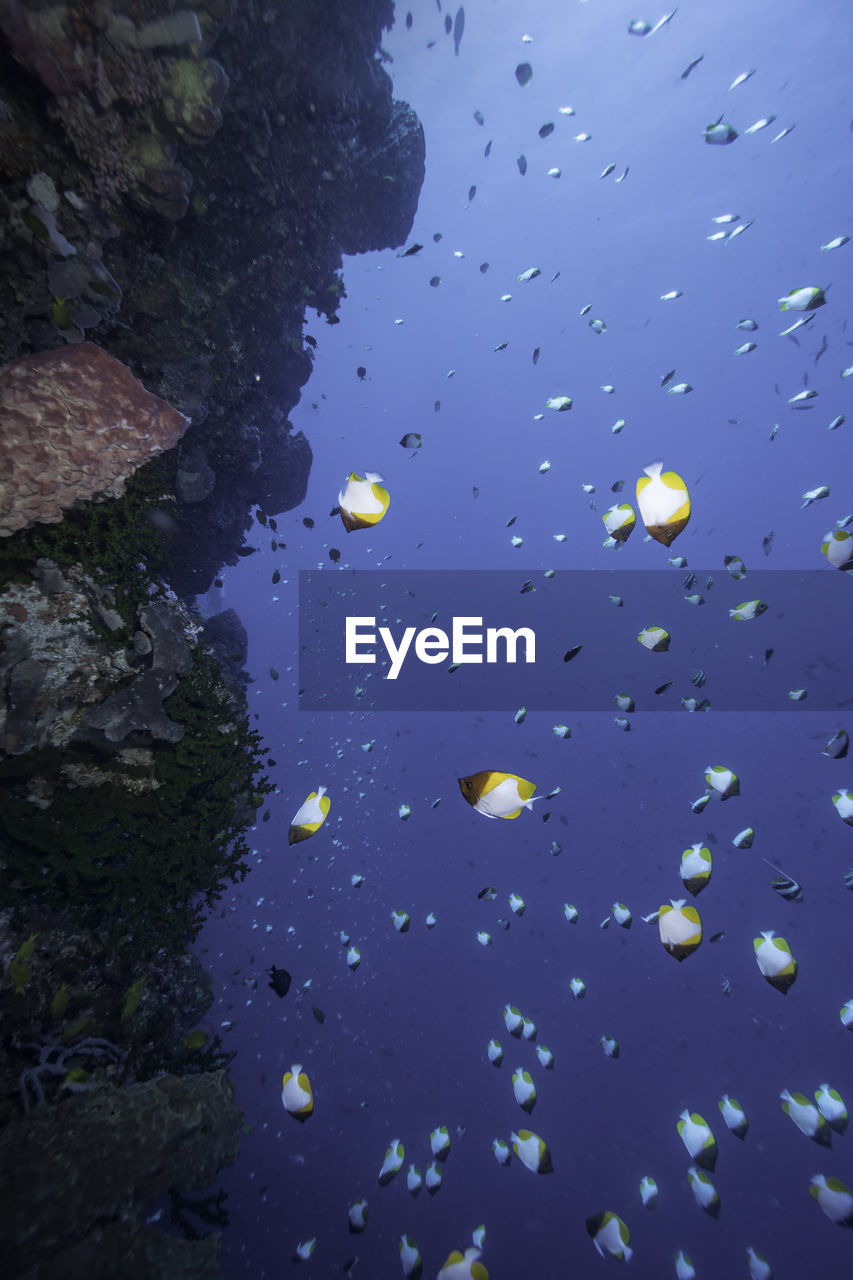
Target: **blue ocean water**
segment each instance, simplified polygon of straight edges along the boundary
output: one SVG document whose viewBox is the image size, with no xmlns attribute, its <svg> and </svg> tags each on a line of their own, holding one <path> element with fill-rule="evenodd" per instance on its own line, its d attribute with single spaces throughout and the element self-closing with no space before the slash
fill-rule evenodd
<svg viewBox="0 0 853 1280">
<path fill-rule="evenodd" d="M 298 1243 L 317 1237 L 305 1276 L 336 1276 L 358 1254 L 355 1275 L 395 1277 L 402 1234 L 417 1241 L 429 1277 L 484 1224 L 483 1262 L 493 1278 L 598 1274 L 586 1218 L 610 1209 L 629 1226 L 633 1276 L 668 1277 L 683 1249 L 701 1277 L 748 1276 L 747 1245 L 766 1256 L 778 1280 L 841 1280 L 853 1273 L 850 1234 L 829 1221 L 808 1191 L 814 1174 L 853 1182 L 850 1134 L 816 1145 L 782 1112 L 779 1094 L 830 1085 L 853 1100 L 853 1041 L 838 1012 L 853 995 L 853 895 L 845 887 L 853 837 L 832 807 L 832 793 L 853 785 L 853 764 L 822 753 L 853 708 L 790 707 L 787 688 L 818 689 L 824 652 L 796 578 L 784 574 L 764 616 L 734 624 L 724 555 L 740 555 L 748 569 L 739 600 L 753 599 L 750 571 L 772 569 L 831 575 L 836 602 L 825 623 L 835 676 L 853 690 L 837 641 L 853 624 L 850 579 L 827 566 L 820 541 L 853 510 L 851 424 L 826 429 L 849 405 L 851 246 L 820 248 L 851 230 L 849 12 L 847 3 L 681 3 L 669 22 L 643 38 L 628 33 L 638 10 L 617 0 L 468 3 L 458 57 L 434 0 L 419 0 L 386 37 L 396 94 L 414 105 L 427 133 L 427 173 L 407 258 L 390 251 L 347 260 L 339 326 L 306 325 L 319 341 L 314 373 L 292 420 L 310 438 L 314 459 L 306 503 L 278 520 L 279 552 L 259 525 L 246 539 L 260 551 L 225 574 L 224 603 L 236 607 L 250 632 L 250 708 L 277 762 L 268 816 L 251 834 L 252 873 L 202 935 L 241 1105 L 250 1128 L 236 1166 L 223 1174 L 232 1221 L 223 1246 L 226 1275 L 287 1275 Z M 649 654 L 646 683 L 626 689 L 624 671 L 599 667 L 595 632 L 573 624 L 595 678 L 638 701 L 626 733 L 606 710 L 579 712 L 568 698 L 517 723 L 511 688 L 504 709 L 363 711 L 299 710 L 298 571 L 322 569 L 345 590 L 350 570 L 462 570 L 472 581 L 488 569 L 548 600 L 546 570 L 625 570 L 623 625 L 636 569 L 683 578 L 696 567 L 706 634 L 728 655 L 729 627 L 754 628 L 741 680 L 767 682 L 780 662 L 798 678 L 779 687 L 780 711 L 714 710 L 715 688 L 732 674 L 704 661 L 709 712 L 691 715 L 653 693 L 669 655 Z M 603 548 L 605 508 L 634 498 L 636 479 L 656 460 L 685 479 L 692 519 L 670 548 L 644 540 L 641 523 L 620 550 Z M 712 851 L 713 879 L 696 900 L 705 939 L 680 965 L 641 917 L 687 895 L 678 876 L 681 853 L 697 841 Z M 483 770 L 509 771 L 556 795 L 510 821 L 489 821 L 463 802 L 456 778 Z M 676 1122 L 683 1108 L 704 1115 L 718 1140 L 716 1220 L 694 1203 Z M 349 472 L 382 474 L 391 505 L 376 529 L 346 533 L 333 509 Z M 555 1169 L 547 1177 L 495 1162 L 490 1144 L 525 1126 L 544 1137 Z M 787 995 L 772 988 L 757 969 L 752 940 L 768 929 L 787 939 L 800 967 Z M 439 1192 L 406 1193 L 406 1166 L 427 1169 L 430 1131 L 445 1123 L 452 1139 Z M 329 789 L 331 814 L 312 840 L 288 848 L 289 821 L 317 786 Z M 301 1062 L 314 1088 L 314 1115 L 301 1126 L 280 1105 L 281 1075 Z M 555 1057 L 552 1071 L 504 1028 L 504 1005 L 517 1005 Z M 741 795 L 691 811 L 718 763 L 739 774 Z M 814 312 L 780 312 L 777 300 L 806 285 L 825 290 L 827 304 Z M 750 1124 L 743 1142 L 728 1132 L 716 1104 L 725 1092 L 740 1100 Z M 512 1096 L 514 1068 L 530 1070 L 539 1096 L 529 1119 Z M 678 598 L 666 620 L 674 657 L 694 611 Z M 393 1139 L 405 1145 L 403 1172 L 380 1188 L 378 1170 Z M 706 145 L 702 132 L 722 115 L 740 134 L 729 146 Z M 273 963 L 293 973 L 291 993 L 279 1001 L 262 974 Z M 803 902 L 784 900 L 765 858 L 803 885 Z M 367 1230 L 350 1235 L 346 1209 L 360 1196 L 368 1200 Z M 632 909 L 632 928 L 600 927 L 617 901 Z M 642 1176 L 658 1181 L 656 1208 L 641 1206 Z M 675 397 L 659 384 L 668 371 L 694 390 Z M 341 931 L 362 951 L 359 969 L 349 971 Z M 497 1070 L 485 1055 L 491 1036 L 505 1049 Z M 787 402 L 805 389 L 819 393 L 799 412 Z M 745 826 L 756 830 L 750 850 L 731 844 Z M 604 1056 L 601 1035 L 619 1040 L 619 1059 Z M 392 927 L 395 908 L 412 916 L 406 934 Z M 831 492 L 802 508 L 804 492 L 826 485 Z M 397 443 L 409 431 L 423 435 L 417 452 Z M 562 394 L 574 400 L 568 413 L 545 408 Z M 527 61 L 534 75 L 521 87 L 514 69 Z M 523 917 L 509 910 L 509 893 L 525 898 Z M 588 985 L 584 1000 L 571 997 L 572 976 Z"/>
</svg>

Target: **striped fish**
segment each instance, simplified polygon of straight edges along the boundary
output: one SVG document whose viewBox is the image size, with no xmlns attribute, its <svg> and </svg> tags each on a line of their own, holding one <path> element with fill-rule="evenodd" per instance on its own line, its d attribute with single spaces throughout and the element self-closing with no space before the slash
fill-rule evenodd
<svg viewBox="0 0 853 1280">
<path fill-rule="evenodd" d="M 803 902 L 803 887 L 795 880 L 787 876 L 774 864 L 763 858 L 769 867 L 778 873 L 779 877 L 771 882 L 772 888 L 784 899 L 789 902 Z"/>
</svg>

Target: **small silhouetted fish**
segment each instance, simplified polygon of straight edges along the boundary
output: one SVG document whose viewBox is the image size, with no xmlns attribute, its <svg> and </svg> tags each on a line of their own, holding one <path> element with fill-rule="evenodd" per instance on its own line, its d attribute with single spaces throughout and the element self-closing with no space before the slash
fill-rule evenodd
<svg viewBox="0 0 853 1280">
<path fill-rule="evenodd" d="M 721 988 L 724 994 L 728 996 L 732 994 L 732 984 L 729 978 L 725 975 L 721 973 Z"/>
<path fill-rule="evenodd" d="M 529 83 L 533 75 L 533 71 L 531 65 L 527 62 L 518 64 L 515 70 L 515 76 L 519 85 L 523 87 Z"/>
<path fill-rule="evenodd" d="M 356 370 L 357 375 L 360 381 L 364 381 L 367 375 L 367 371 L 365 366 L 358 366 Z"/>
<path fill-rule="evenodd" d="M 302 522 L 305 527 L 310 530 L 314 528 L 315 523 L 313 519 L 309 517 L 305 517 Z"/>
<path fill-rule="evenodd" d="M 222 589 L 224 585 L 222 578 L 218 578 L 214 580 L 214 586 L 218 589 Z"/>
<path fill-rule="evenodd" d="M 767 648 L 764 653 L 764 657 L 762 663 L 762 667 L 766 667 L 773 656 L 775 651 L 773 648 Z"/>
<path fill-rule="evenodd" d="M 479 489 L 475 484 L 472 488 L 473 496 L 475 499 L 479 497 Z"/>
<path fill-rule="evenodd" d="M 441 277 L 435 274 L 429 281 L 430 286 L 436 288 L 441 284 Z"/>
<path fill-rule="evenodd" d="M 669 680 L 657 687 L 654 691 L 655 694 L 658 695 L 662 694 L 668 690 L 672 685 L 674 683 L 673 680 Z"/>
<path fill-rule="evenodd" d="M 709 943 L 715 943 L 721 940 L 725 937 L 724 931 L 719 931 L 710 936 Z"/>
<path fill-rule="evenodd" d="M 687 79 L 691 72 L 702 62 L 704 55 L 700 55 L 697 57 L 692 59 L 680 76 L 682 81 Z"/>
<path fill-rule="evenodd" d="M 472 202 L 476 195 L 477 189 L 476 185 L 470 185 L 468 193 L 468 199 L 469 203 Z"/>
<path fill-rule="evenodd" d="M 435 243 L 439 243 L 442 238 L 442 234 L 443 233 L 439 232 L 434 233 L 432 238 Z"/>
<path fill-rule="evenodd" d="M 434 402 L 434 412 L 439 412 L 441 407 L 441 403 L 439 399 Z"/>
<path fill-rule="evenodd" d="M 527 171 L 527 162 L 524 154 L 520 154 L 517 159 L 517 165 L 520 173 L 523 177 Z"/>
<path fill-rule="evenodd" d="M 490 139 L 486 146 L 484 150 L 484 157 L 489 157 L 492 145 L 492 140 Z"/>
<path fill-rule="evenodd" d="M 339 562 L 341 554 L 338 549 L 333 547 L 329 549 L 328 555 L 331 562 L 335 563 Z"/>
<path fill-rule="evenodd" d="M 455 55 L 458 56 L 459 48 L 464 30 L 465 20 L 464 6 L 460 6 L 457 11 L 453 28 L 454 48 Z"/>
<path fill-rule="evenodd" d="M 237 555 L 243 558 L 249 557 L 257 552 L 257 548 L 250 546 L 242 546 L 237 549 Z"/>
<path fill-rule="evenodd" d="M 543 139 L 547 137 L 553 132 L 555 127 L 553 122 L 548 122 L 541 126 L 538 131 L 539 137 Z"/>
<path fill-rule="evenodd" d="M 406 15 L 405 23 L 408 30 L 412 29 L 413 23 L 413 16 L 410 10 Z"/>
<path fill-rule="evenodd" d="M 497 890 L 492 886 L 486 886 L 477 894 L 478 900 L 486 900 L 491 901 L 495 899 L 497 895 Z"/>
<path fill-rule="evenodd" d="M 487 261 L 480 264 L 479 270 L 484 275 L 488 270 L 490 265 Z"/>
<path fill-rule="evenodd" d="M 453 21 L 450 15 L 448 13 L 445 17 L 445 21 L 444 25 L 446 34 L 450 34 L 453 28 Z"/>
<path fill-rule="evenodd" d="M 583 644 L 579 644 L 568 649 L 563 656 L 563 662 L 567 663 L 579 654 L 583 648 Z"/>
<path fill-rule="evenodd" d="M 281 576 L 279 570 L 275 570 L 272 576 L 271 580 L 273 585 L 278 585 L 281 579 Z"/>
<path fill-rule="evenodd" d="M 416 243 L 396 255 L 401 258 L 404 258 L 415 255 L 422 250 L 423 245 Z"/>
<path fill-rule="evenodd" d="M 476 122 L 481 126 L 484 124 L 484 118 L 482 114 L 479 110 L 475 110 L 473 114 Z"/>
<path fill-rule="evenodd" d="M 273 532 L 277 532 L 277 521 L 272 517 L 268 517 L 268 523 L 269 527 Z"/>
<path fill-rule="evenodd" d="M 328 317 L 326 321 L 328 325 L 336 325 L 340 323 L 340 317 L 336 315 L 333 315 Z"/>
<path fill-rule="evenodd" d="M 313 1005 L 312 1009 L 313 1015 L 318 1024 L 322 1025 L 325 1021 L 325 1015 L 319 1007 Z"/>
<path fill-rule="evenodd" d="M 288 971 L 282 968 L 277 968 L 274 964 L 270 969 L 265 971 L 270 977 L 269 987 L 274 990 L 279 998 L 283 998 L 287 995 L 290 988 L 292 979 Z"/>
<path fill-rule="evenodd" d="M 536 347 L 533 352 L 532 357 L 532 362 L 534 366 L 537 364 L 539 358 L 540 352 L 540 348 Z"/>
<path fill-rule="evenodd" d="M 774 531 L 770 531 L 762 540 L 762 546 L 765 556 L 769 556 L 771 552 L 773 542 L 775 535 Z"/>
</svg>

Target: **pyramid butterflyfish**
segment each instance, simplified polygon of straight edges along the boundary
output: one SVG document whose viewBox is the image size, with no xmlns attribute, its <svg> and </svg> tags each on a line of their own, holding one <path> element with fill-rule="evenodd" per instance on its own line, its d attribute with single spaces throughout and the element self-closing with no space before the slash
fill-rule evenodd
<svg viewBox="0 0 853 1280">
<path fill-rule="evenodd" d="M 354 472 L 349 475 L 345 489 L 339 493 L 339 504 L 342 521 L 347 531 L 373 527 L 380 522 L 387 512 L 390 501 L 389 493 L 381 486 L 382 476 L 377 473 L 368 471 L 363 478 Z"/>
<path fill-rule="evenodd" d="M 713 1171 L 717 1155 L 717 1145 L 712 1130 L 700 1113 L 691 1113 L 686 1109 L 681 1112 L 677 1125 L 678 1132 L 690 1156 L 695 1162 L 706 1170 Z"/>
<path fill-rule="evenodd" d="M 831 565 L 845 572 L 853 572 L 853 535 L 846 529 L 833 529 L 826 534 L 821 544 L 821 550 Z"/>
<path fill-rule="evenodd" d="M 754 950 L 759 969 L 769 984 L 782 993 L 786 993 L 795 980 L 797 973 L 797 963 L 791 952 L 790 946 L 784 938 L 775 936 L 773 930 L 762 932 L 760 937 L 754 938 Z"/>
<path fill-rule="evenodd" d="M 457 780 L 463 796 L 476 811 L 490 818 L 517 818 L 523 808 L 532 809 L 536 784 L 528 781 L 514 774 L 491 770 L 485 770 Z"/>
<path fill-rule="evenodd" d="M 635 527 L 636 521 L 636 516 L 631 504 L 624 502 L 610 507 L 602 517 L 607 533 L 618 543 L 625 542 Z"/>
<path fill-rule="evenodd" d="M 662 905 L 659 910 L 658 919 L 660 939 L 666 950 L 678 960 L 682 961 L 697 949 L 702 939 L 702 928 L 699 914 L 695 907 L 686 905 L 686 900 L 671 900 L 669 905 Z"/>
<path fill-rule="evenodd" d="M 640 515 L 648 533 L 653 539 L 668 547 L 688 523 L 690 516 L 690 499 L 685 483 L 677 473 L 670 471 L 662 471 L 662 463 L 654 463 L 644 469 L 644 475 L 637 481 L 636 492 Z"/>
<path fill-rule="evenodd" d="M 511 1132 L 512 1149 L 518 1158 L 529 1171 L 544 1174 L 553 1172 L 553 1164 L 549 1148 L 543 1139 L 536 1134 L 525 1129 Z"/>
<path fill-rule="evenodd" d="M 712 856 L 708 848 L 697 843 L 682 853 L 680 872 L 681 878 L 689 892 L 695 896 L 705 888 L 710 880 L 712 869 Z"/>
<path fill-rule="evenodd" d="M 320 786 L 316 791 L 312 791 L 292 819 L 289 831 L 289 846 L 314 835 L 325 820 L 330 810 L 330 798 L 326 795 L 326 786 Z"/>
<path fill-rule="evenodd" d="M 478 1260 L 481 1255 L 481 1250 L 473 1246 L 466 1249 L 464 1255 L 457 1250 L 451 1252 L 438 1274 L 438 1280 L 488 1280 L 488 1272 L 484 1265 Z"/>
<path fill-rule="evenodd" d="M 817 1201 L 826 1216 L 834 1223 L 844 1226 L 853 1226 L 853 1192 L 837 1178 L 820 1174 L 812 1177 L 811 1181 L 810 1192 Z"/>
<path fill-rule="evenodd" d="M 282 1086 L 282 1103 L 285 1109 L 299 1121 L 303 1122 L 313 1113 L 313 1094 L 308 1076 L 303 1072 L 301 1064 L 294 1064 L 283 1077 Z"/>
<path fill-rule="evenodd" d="M 630 1233 L 624 1221 L 612 1211 L 606 1211 L 587 1218 L 586 1223 L 587 1230 L 599 1255 L 604 1258 L 608 1252 L 617 1260 L 626 1262 L 631 1259 L 633 1251 L 628 1245 Z"/>
</svg>

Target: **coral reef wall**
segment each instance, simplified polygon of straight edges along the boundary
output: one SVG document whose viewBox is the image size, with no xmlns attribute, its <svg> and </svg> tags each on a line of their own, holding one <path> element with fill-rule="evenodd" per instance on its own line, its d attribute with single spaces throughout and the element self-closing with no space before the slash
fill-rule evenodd
<svg viewBox="0 0 853 1280">
<path fill-rule="evenodd" d="M 246 874 L 244 835 L 269 790 L 262 742 L 247 721 L 244 631 L 233 610 L 202 622 L 192 607 L 224 564 L 236 564 L 257 507 L 263 521 L 301 502 L 311 463 L 310 443 L 287 420 L 311 371 L 319 324 L 332 324 L 345 291 L 341 255 L 401 245 L 410 231 L 424 174 L 423 129 L 409 105 L 394 100 L 379 40 L 394 18 L 391 0 L 202 0 L 190 8 L 165 0 L 0 0 L 0 879 L 0 1161 L 13 1175 L 3 1186 L 2 1271 L 11 1276 L 218 1276 L 218 1237 L 187 1228 L 188 1214 L 220 1227 L 226 1216 L 217 1195 L 187 1202 L 186 1190 L 210 1188 L 218 1168 L 235 1157 L 239 1124 L 221 1043 L 197 1025 L 211 993 L 186 946 L 223 890 Z M 160 1233 L 149 1205 L 167 1193 L 184 1239 Z"/>
<path fill-rule="evenodd" d="M 172 460 L 174 585 L 180 593 L 203 593 L 222 563 L 234 563 L 254 503 L 273 514 L 292 508 L 304 495 L 310 461 L 310 444 L 286 420 L 310 373 L 314 338 L 302 336 L 306 306 L 331 323 L 344 290 L 340 256 L 402 244 L 411 226 L 424 173 L 424 133 L 411 107 L 395 100 L 379 47 L 382 29 L 394 19 L 389 0 L 327 0 L 282 4 L 206 0 L 192 11 L 196 26 L 152 0 L 61 5 L 0 0 L 0 191 L 0 361 L 88 337 L 128 365 L 144 386 L 193 420 Z"/>
</svg>

